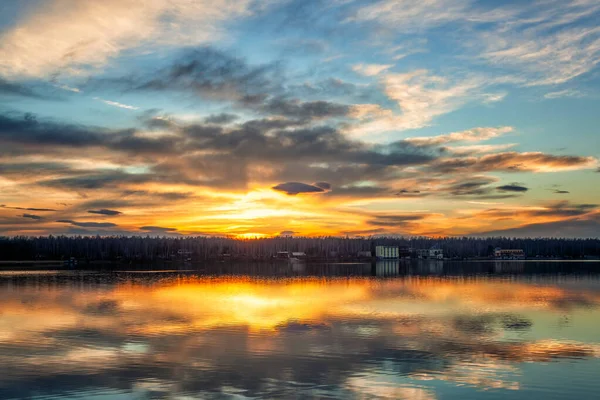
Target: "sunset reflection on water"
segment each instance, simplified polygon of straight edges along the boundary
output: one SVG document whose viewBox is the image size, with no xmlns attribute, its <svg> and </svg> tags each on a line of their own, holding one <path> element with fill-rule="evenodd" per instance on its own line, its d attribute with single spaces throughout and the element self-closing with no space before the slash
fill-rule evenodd
<svg viewBox="0 0 600 400">
<path fill-rule="evenodd" d="M 462 398 L 501 397 L 509 392 L 512 398 L 523 398 L 548 389 L 557 398 L 593 395 L 600 387 L 592 377 L 600 371 L 600 311 L 600 281 L 596 276 L 546 277 L 459 277 L 408 276 L 385 279 L 369 277 L 314 277 L 204 276 L 193 273 L 61 273 L 51 274 L 3 275 L 0 279 L 0 398 L 19 398 L 41 396 L 79 398 L 100 394 L 111 398 L 287 398 L 291 397 L 386 398 L 432 399 L 456 396 Z"/>
</svg>

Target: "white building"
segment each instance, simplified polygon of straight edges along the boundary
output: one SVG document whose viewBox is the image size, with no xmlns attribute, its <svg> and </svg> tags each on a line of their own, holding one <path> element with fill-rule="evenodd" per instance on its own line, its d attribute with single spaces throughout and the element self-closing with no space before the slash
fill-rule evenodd
<svg viewBox="0 0 600 400">
<path fill-rule="evenodd" d="M 399 257 L 399 250 L 398 246 L 376 246 L 375 250 L 376 256 L 379 259 L 398 259 Z"/>
<path fill-rule="evenodd" d="M 420 249 L 416 250 L 417 258 L 422 259 L 437 259 L 441 260 L 444 258 L 442 249 L 436 246 L 433 247 L 429 249 Z"/>
</svg>

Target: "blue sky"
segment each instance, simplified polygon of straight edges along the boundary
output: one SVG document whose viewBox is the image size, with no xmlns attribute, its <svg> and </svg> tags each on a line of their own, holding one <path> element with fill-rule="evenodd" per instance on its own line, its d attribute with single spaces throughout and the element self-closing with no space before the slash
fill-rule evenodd
<svg viewBox="0 0 600 400">
<path fill-rule="evenodd" d="M 600 37 L 600 3 L 591 0 L 515 2 L 459 0 L 391 1 L 271 1 L 111 0 L 102 2 L 52 1 L 4 1 L 0 8 L 0 175 L 5 191 L 0 196 L 0 230 L 7 234 L 145 233 L 142 227 L 152 226 L 183 234 L 224 234 L 245 237 L 275 235 L 283 230 L 305 235 L 333 234 L 363 235 L 378 234 L 441 235 L 485 234 L 558 235 L 565 226 L 571 236 L 599 236 L 598 133 Z M 26 217 L 22 209 L 53 209 Z M 89 213 L 94 207 L 119 213 Z"/>
</svg>

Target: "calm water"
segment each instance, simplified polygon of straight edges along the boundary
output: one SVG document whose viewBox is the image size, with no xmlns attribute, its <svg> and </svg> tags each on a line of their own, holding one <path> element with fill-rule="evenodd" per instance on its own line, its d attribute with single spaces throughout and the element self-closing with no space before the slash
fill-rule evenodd
<svg viewBox="0 0 600 400">
<path fill-rule="evenodd" d="M 93 399 L 331 398 L 355 399 L 539 399 L 600 398 L 600 274 L 600 263 L 432 263 L 428 264 L 326 265 L 220 265 L 191 271 L 41 272 L 0 272 L 0 398 Z"/>
</svg>

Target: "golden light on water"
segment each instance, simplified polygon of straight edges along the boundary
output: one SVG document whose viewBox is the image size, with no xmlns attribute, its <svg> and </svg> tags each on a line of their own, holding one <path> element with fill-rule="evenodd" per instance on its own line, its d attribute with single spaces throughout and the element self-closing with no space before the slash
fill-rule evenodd
<svg viewBox="0 0 600 400">
<path fill-rule="evenodd" d="M 0 355 L 0 362 L 22 369 L 37 369 L 40 374 L 71 374 L 75 371 L 98 374 L 139 365 L 171 365 L 207 371 L 236 368 L 260 359 L 264 366 L 274 365 L 269 377 L 283 372 L 278 365 L 288 359 L 299 360 L 297 365 L 311 369 L 303 362 L 357 370 L 343 380 L 345 389 L 357 393 L 369 393 L 382 398 L 435 398 L 428 381 L 444 381 L 454 385 L 494 390 L 520 390 L 521 363 L 545 363 L 558 360 L 590 360 L 600 358 L 600 343 L 593 338 L 599 311 L 588 306 L 600 304 L 600 295 L 594 285 L 578 287 L 576 280 L 563 285 L 543 281 L 409 277 L 385 280 L 357 277 L 329 278 L 305 277 L 271 279 L 242 276 L 205 277 L 134 271 L 120 273 L 119 284 L 90 285 L 76 279 L 67 285 L 57 284 L 59 276 L 47 274 L 40 277 L 49 284 L 16 286 L 0 291 L 0 348 L 30 346 L 30 357 L 16 359 L 10 354 Z M 391 363 L 406 370 L 404 384 L 391 379 L 386 369 Z M 557 333 L 557 324 L 564 324 L 565 314 L 577 320 L 577 324 Z"/>
</svg>

